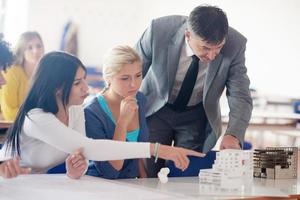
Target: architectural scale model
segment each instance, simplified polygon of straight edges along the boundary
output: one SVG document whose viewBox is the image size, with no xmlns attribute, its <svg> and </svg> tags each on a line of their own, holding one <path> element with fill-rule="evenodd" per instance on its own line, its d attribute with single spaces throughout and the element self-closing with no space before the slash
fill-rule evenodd
<svg viewBox="0 0 300 200">
<path fill-rule="evenodd" d="M 269 147 L 265 149 L 255 149 L 253 157 L 253 161 L 254 177 L 266 178 L 273 179 L 284 179 L 297 178 L 297 174 L 298 152 L 298 147 Z"/>
<path fill-rule="evenodd" d="M 251 180 L 253 177 L 253 152 L 248 150 L 240 150 L 226 149 L 216 153 L 216 159 L 214 162 L 212 169 L 204 169 L 200 170 L 199 174 L 199 178 L 200 186 L 207 187 L 212 187 L 215 189 L 225 189 L 232 190 L 239 189 L 245 180 Z"/>
</svg>

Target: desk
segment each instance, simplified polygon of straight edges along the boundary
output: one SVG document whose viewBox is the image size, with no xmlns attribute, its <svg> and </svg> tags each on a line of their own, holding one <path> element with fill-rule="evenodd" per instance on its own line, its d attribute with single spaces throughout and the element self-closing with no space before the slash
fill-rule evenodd
<svg viewBox="0 0 300 200">
<path fill-rule="evenodd" d="M 282 111 L 262 110 L 254 107 L 252 114 L 250 122 L 245 135 L 245 140 L 251 142 L 254 148 L 264 148 L 268 146 L 299 146 L 300 140 L 297 138 L 300 137 L 300 129 L 296 128 L 296 124 L 300 119 L 300 114 L 293 113 L 291 110 Z M 229 117 L 229 109 L 224 108 L 222 111 L 222 120 L 223 130 L 224 132 L 227 128 Z M 221 141 L 219 140 L 214 149 L 218 149 Z"/>
<path fill-rule="evenodd" d="M 6 137 L 6 133 L 7 129 L 11 126 L 13 122 L 9 121 L 0 120 L 0 147 L 1 149 L 1 145 L 4 141 Z"/>
<path fill-rule="evenodd" d="M 251 118 L 247 130 L 262 131 L 272 131 L 285 133 L 288 135 L 289 132 L 293 132 L 292 136 L 296 134 L 293 134 L 297 131 L 300 137 L 300 130 L 296 128 L 296 124 L 299 119 L 300 121 L 300 114 L 293 113 L 289 112 L 279 112 L 271 111 L 253 110 Z M 222 118 L 223 130 L 226 130 L 228 124 L 229 116 L 229 111 L 228 110 L 224 112 L 222 112 Z"/>
<path fill-rule="evenodd" d="M 8 121 L 0 120 L 0 128 L 9 128 L 12 124 L 13 122 L 12 121 Z"/>
<path fill-rule="evenodd" d="M 62 174 L 29 175 L 21 176 L 14 179 L 4 179 L 0 178 L 0 200 L 25 200 L 29 199 L 34 200 L 53 200 L 60 199 L 81 200 L 86 199 L 90 200 L 109 199 L 128 199 L 132 200 L 143 199 L 162 199 L 166 200 L 189 199 L 228 199 L 245 197 L 264 196 L 268 196 L 287 197 L 292 194 L 300 194 L 300 179 L 279 180 L 253 179 L 247 187 L 240 185 L 245 188 L 239 192 L 227 192 L 217 193 L 215 190 L 210 193 L 201 190 L 198 177 L 169 178 L 169 182 L 165 184 L 160 183 L 157 179 L 137 179 L 115 180 L 109 180 L 87 176 L 85 176 L 78 180 L 70 179 Z"/>
<path fill-rule="evenodd" d="M 252 115 L 249 124 L 249 128 L 251 128 L 251 126 L 257 127 L 262 126 L 269 127 L 273 127 L 277 128 L 280 126 L 286 126 L 290 130 L 291 126 L 295 127 L 296 122 L 300 119 L 300 114 L 289 112 L 270 111 L 255 109 L 252 111 Z M 222 119 L 223 123 L 227 123 L 229 119 L 229 110 L 225 109 L 222 113 Z"/>
</svg>

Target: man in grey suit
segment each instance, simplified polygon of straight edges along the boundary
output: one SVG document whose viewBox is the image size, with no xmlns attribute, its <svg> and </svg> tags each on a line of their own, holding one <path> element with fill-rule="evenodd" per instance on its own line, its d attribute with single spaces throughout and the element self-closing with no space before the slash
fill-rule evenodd
<svg viewBox="0 0 300 200">
<path fill-rule="evenodd" d="M 146 112 L 147 122 L 150 130 L 149 141 L 170 145 L 174 141 L 175 146 L 185 147 L 206 153 L 214 146 L 222 131 L 221 115 L 219 101 L 225 87 L 230 110 L 228 127 L 222 140 L 220 148 L 225 149 L 229 148 L 240 149 L 243 143 L 245 132 L 251 116 L 252 108 L 252 100 L 250 96 L 249 85 L 250 83 L 245 65 L 246 38 L 228 25 L 226 14 L 219 8 L 213 6 L 204 5 L 194 8 L 189 17 L 183 16 L 167 16 L 153 20 L 136 45 L 136 49 L 142 58 L 143 62 L 143 72 L 144 78 L 142 83 L 141 90 L 147 97 Z M 147 162 L 148 177 L 155 177 L 160 169 L 165 163 L 160 159 L 156 164 L 153 159 Z"/>
</svg>

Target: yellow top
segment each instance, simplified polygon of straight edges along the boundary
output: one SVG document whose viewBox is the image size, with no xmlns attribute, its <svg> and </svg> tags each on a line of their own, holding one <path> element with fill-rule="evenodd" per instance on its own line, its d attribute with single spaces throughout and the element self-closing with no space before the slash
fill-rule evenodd
<svg viewBox="0 0 300 200">
<path fill-rule="evenodd" d="M 5 120 L 13 121 L 16 117 L 18 111 L 25 98 L 28 91 L 29 78 L 27 76 L 23 68 L 20 66 L 13 65 L 4 72 L 2 72 L 3 75 L 6 81 L 6 85 L 2 86 L 0 96 L 1 94 L 1 99 L 0 101 L 2 113 Z"/>
</svg>

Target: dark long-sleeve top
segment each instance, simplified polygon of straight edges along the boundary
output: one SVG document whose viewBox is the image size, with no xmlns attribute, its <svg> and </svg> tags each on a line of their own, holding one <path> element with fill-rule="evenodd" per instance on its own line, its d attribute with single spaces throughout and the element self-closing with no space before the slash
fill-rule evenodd
<svg viewBox="0 0 300 200">
<path fill-rule="evenodd" d="M 103 109 L 100 105 L 97 97 L 95 97 L 87 104 L 84 110 L 85 114 L 86 122 L 86 135 L 91 138 L 98 139 L 112 139 L 113 137 L 116 125 Z M 89 175 L 111 179 L 134 178 L 139 176 L 138 159 L 129 159 L 124 161 L 122 169 L 118 171 L 107 161 L 91 161 L 87 173 Z M 137 142 L 144 142 L 148 141 L 148 129 L 146 123 L 144 107 L 146 102 L 146 98 L 142 93 L 138 92 L 136 96 L 138 106 L 139 118 L 139 130 L 140 130 Z"/>
</svg>

